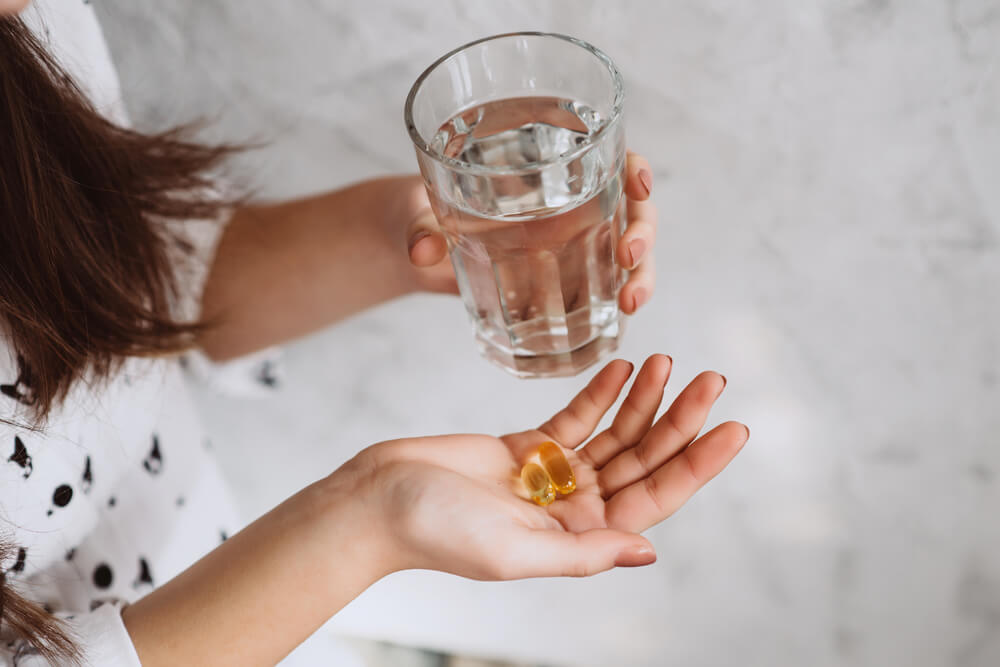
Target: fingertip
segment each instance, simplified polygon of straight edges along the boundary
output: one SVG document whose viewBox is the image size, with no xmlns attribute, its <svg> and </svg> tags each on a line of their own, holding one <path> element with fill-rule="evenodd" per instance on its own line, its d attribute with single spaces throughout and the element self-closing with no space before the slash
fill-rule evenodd
<svg viewBox="0 0 1000 667">
<path fill-rule="evenodd" d="M 442 236 L 426 230 L 421 230 L 414 234 L 409 240 L 409 255 L 411 263 L 419 267 L 432 266 L 440 262 L 446 254 L 446 244 Z"/>
<path fill-rule="evenodd" d="M 661 366 L 660 372 L 666 377 L 672 369 L 673 364 L 673 360 L 671 356 L 661 353 L 656 353 L 648 357 L 647 364 Z"/>
<path fill-rule="evenodd" d="M 622 362 L 624 371 L 621 378 L 621 386 L 623 387 L 632 376 L 635 370 L 635 365 L 631 362 L 623 359 L 619 359 L 615 361 L 619 361 Z"/>
<path fill-rule="evenodd" d="M 619 245 L 618 252 L 618 260 L 621 265 L 629 270 L 634 270 L 643 260 L 646 254 L 648 246 L 646 239 L 640 235 L 642 230 L 636 230 L 640 232 L 630 239 L 623 238 Z"/>
<path fill-rule="evenodd" d="M 629 153 L 627 166 L 628 174 L 626 185 L 626 194 L 630 199 L 638 201 L 644 201 L 650 198 L 653 185 L 653 180 L 651 168 L 647 160 L 638 154 Z"/>
<path fill-rule="evenodd" d="M 646 289 L 643 287 L 638 287 L 633 292 L 633 312 L 637 311 L 642 306 L 646 303 L 648 297 Z"/>
<path fill-rule="evenodd" d="M 720 394 L 725 388 L 727 384 L 726 378 L 720 372 L 708 370 L 700 373 L 692 380 L 691 384 L 697 382 L 707 387 L 717 386 L 716 394 Z"/>
<path fill-rule="evenodd" d="M 424 239 L 431 236 L 431 232 L 427 230 L 418 230 L 409 238 L 408 245 L 408 251 L 412 254 L 417 245 Z"/>
<path fill-rule="evenodd" d="M 617 260 L 620 266 L 630 271 L 634 266 L 629 245 L 622 239 L 617 248 Z"/>
<path fill-rule="evenodd" d="M 647 169 L 640 169 L 638 173 L 638 178 L 645 192 L 647 197 L 651 195 L 652 187 L 652 173 Z"/>
<path fill-rule="evenodd" d="M 623 289 L 619 295 L 619 307 L 624 314 L 629 315 L 635 314 L 635 303 L 631 292 L 627 292 Z"/>
<path fill-rule="evenodd" d="M 650 199 L 651 191 L 646 189 L 646 187 L 639 175 L 640 171 L 630 176 L 625 188 L 625 193 L 629 200 L 636 202 L 643 202 Z"/>
<path fill-rule="evenodd" d="M 638 310 L 649 302 L 650 298 L 651 290 L 647 285 L 640 281 L 635 281 L 640 284 L 631 284 L 626 288 L 621 290 L 618 301 L 620 309 L 627 315 L 634 315 Z"/>
<path fill-rule="evenodd" d="M 626 359 L 617 358 L 610 361 L 603 370 L 610 372 L 615 366 L 622 366 L 626 371 L 626 377 L 630 376 L 634 369 L 634 364 Z"/>
<path fill-rule="evenodd" d="M 616 359 L 615 362 L 619 362 L 622 370 L 618 383 L 619 387 L 618 391 L 620 392 L 634 372 L 635 368 L 634 364 L 632 362 L 622 359 Z"/>
<path fill-rule="evenodd" d="M 616 567 L 639 567 L 652 564 L 656 561 L 657 557 L 654 548 L 648 541 L 643 538 L 641 542 L 634 543 L 622 549 L 617 555 L 614 563 Z"/>
<path fill-rule="evenodd" d="M 736 444 L 737 451 L 743 447 L 749 439 L 750 432 L 748 427 L 740 421 L 726 421 L 718 426 L 716 429 L 725 432 L 728 437 Z"/>
</svg>

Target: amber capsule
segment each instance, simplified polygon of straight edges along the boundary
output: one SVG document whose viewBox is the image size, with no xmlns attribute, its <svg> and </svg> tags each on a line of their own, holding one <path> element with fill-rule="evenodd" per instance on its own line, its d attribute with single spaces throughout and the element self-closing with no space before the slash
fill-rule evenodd
<svg viewBox="0 0 1000 667">
<path fill-rule="evenodd" d="M 529 462 L 522 467 L 521 476 L 522 481 L 530 495 L 532 500 L 539 505 L 545 506 L 551 503 L 555 498 L 555 490 L 552 483 L 544 469 L 537 464 Z"/>
<path fill-rule="evenodd" d="M 576 488 L 576 480 L 571 467 L 561 448 L 553 442 L 545 442 L 539 448 L 538 452 L 541 464 L 547 473 L 556 489 L 561 494 L 571 494 Z"/>
</svg>

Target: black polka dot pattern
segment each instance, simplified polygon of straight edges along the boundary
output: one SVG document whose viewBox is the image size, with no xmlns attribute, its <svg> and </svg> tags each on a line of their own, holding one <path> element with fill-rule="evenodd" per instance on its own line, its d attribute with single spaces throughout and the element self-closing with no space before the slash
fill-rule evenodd
<svg viewBox="0 0 1000 667">
<path fill-rule="evenodd" d="M 21 546 L 18 550 L 16 561 L 9 570 L 9 573 L 17 574 L 23 572 L 26 564 L 27 550 Z"/>
<path fill-rule="evenodd" d="M 73 491 L 72 487 L 66 484 L 62 484 L 53 491 L 52 501 L 55 506 L 61 508 L 69 504 L 73 496 Z M 51 516 L 53 514 L 53 510 L 51 509 L 46 513 Z"/>
<path fill-rule="evenodd" d="M 27 366 L 26 361 L 23 356 L 18 355 L 17 359 L 19 370 L 19 374 L 16 380 L 10 384 L 0 384 L 0 394 L 4 395 L 18 402 L 28 406 L 33 406 L 36 401 L 32 387 L 33 383 L 32 373 Z"/>
<path fill-rule="evenodd" d="M 61 484 L 54 490 L 52 497 L 53 504 L 58 508 L 64 507 L 71 502 L 73 495 L 73 490 L 71 486 L 67 484 Z M 49 509 L 47 515 L 51 516 L 54 512 L 54 509 Z"/>
<path fill-rule="evenodd" d="M 144 468 L 151 474 L 156 475 L 160 473 L 163 465 L 163 460 L 160 448 L 159 438 L 157 434 L 153 434 L 152 439 L 152 447 L 149 453 L 143 461 Z"/>
<path fill-rule="evenodd" d="M 106 563 L 100 563 L 95 569 L 92 576 L 92 580 L 95 586 L 100 589 L 106 589 L 111 586 L 113 579 L 113 574 L 111 569 Z"/>
<path fill-rule="evenodd" d="M 90 456 L 86 456 L 85 467 L 83 474 L 81 486 L 85 494 L 88 494 L 93 484 L 93 479 L 91 465 L 91 460 Z"/>
<path fill-rule="evenodd" d="M 53 492 L 53 503 L 59 507 L 65 507 L 72 500 L 73 494 L 72 487 L 66 484 L 62 484 Z"/>
<path fill-rule="evenodd" d="M 16 464 L 23 469 L 23 478 L 28 479 L 33 471 L 32 457 L 28 454 L 27 449 L 20 437 L 15 436 L 14 441 L 14 453 L 6 460 Z"/>
<path fill-rule="evenodd" d="M 270 360 L 264 360 L 257 371 L 256 376 L 257 382 L 266 387 L 271 388 L 275 388 L 278 383 L 278 378 L 275 372 L 275 368 L 273 362 Z"/>
<path fill-rule="evenodd" d="M 133 583 L 133 588 L 137 589 L 145 585 L 152 587 L 154 584 L 148 562 L 145 558 L 139 558 L 139 573 L 136 579 Z"/>
</svg>

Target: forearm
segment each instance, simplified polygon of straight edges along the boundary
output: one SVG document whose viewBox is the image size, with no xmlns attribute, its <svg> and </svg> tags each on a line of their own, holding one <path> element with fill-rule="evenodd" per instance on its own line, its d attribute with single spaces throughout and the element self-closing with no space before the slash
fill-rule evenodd
<svg viewBox="0 0 1000 667">
<path fill-rule="evenodd" d="M 209 357 L 222 361 L 309 333 L 376 304 L 404 294 L 412 283 L 405 257 L 406 247 L 394 248 L 384 219 L 393 215 L 390 193 L 396 180 L 391 178 L 366 182 L 323 195 L 276 205 L 249 206 L 238 210 L 223 235 L 203 292 L 202 316 L 211 325 L 199 342 Z"/>
<path fill-rule="evenodd" d="M 313 484 L 246 528 L 168 583 L 124 610 L 123 619 L 143 665 L 274 665 L 329 618 L 389 570 L 385 566 L 386 551 L 355 500 L 356 489 L 329 479 Z"/>
</svg>

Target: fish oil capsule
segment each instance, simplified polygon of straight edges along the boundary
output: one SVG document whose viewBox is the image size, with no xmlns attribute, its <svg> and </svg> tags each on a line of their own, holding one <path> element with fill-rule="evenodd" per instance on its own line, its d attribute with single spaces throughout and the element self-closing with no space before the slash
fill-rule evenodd
<svg viewBox="0 0 1000 667">
<path fill-rule="evenodd" d="M 521 473 L 521 478 L 533 501 L 539 505 L 545 506 L 551 503 L 555 498 L 555 490 L 549 477 L 543 468 L 537 464 L 529 462 L 523 466 Z"/>
<path fill-rule="evenodd" d="M 575 476 L 569 463 L 561 448 L 553 442 L 545 442 L 539 447 L 538 452 L 541 464 L 558 492 L 565 495 L 573 492 L 576 488 Z"/>
</svg>

